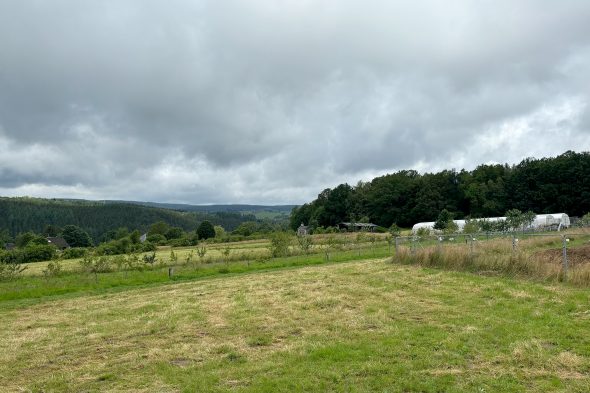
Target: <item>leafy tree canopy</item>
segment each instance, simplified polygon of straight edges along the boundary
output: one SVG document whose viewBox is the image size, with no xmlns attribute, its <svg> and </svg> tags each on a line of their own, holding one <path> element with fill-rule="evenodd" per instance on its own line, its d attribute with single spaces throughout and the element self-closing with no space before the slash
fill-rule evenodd
<svg viewBox="0 0 590 393">
<path fill-rule="evenodd" d="M 79 227 L 74 225 L 66 225 L 62 231 L 62 236 L 71 247 L 87 247 L 92 246 L 92 241 L 88 233 L 83 230 Z"/>
<path fill-rule="evenodd" d="M 215 237 L 215 231 L 214 226 L 208 221 L 206 220 L 201 223 L 197 229 L 197 234 L 199 239 L 202 240 Z"/>
</svg>

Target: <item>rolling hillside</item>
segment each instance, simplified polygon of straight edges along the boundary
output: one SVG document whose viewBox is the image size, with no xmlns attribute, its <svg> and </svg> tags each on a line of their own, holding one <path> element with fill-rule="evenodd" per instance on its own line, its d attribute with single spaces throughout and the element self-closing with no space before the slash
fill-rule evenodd
<svg viewBox="0 0 590 393">
<path fill-rule="evenodd" d="M 40 234 L 47 225 L 63 226 L 72 224 L 80 227 L 87 231 L 96 242 L 107 231 L 121 227 L 126 227 L 131 230 L 146 231 L 151 224 L 159 221 L 163 221 L 172 226 L 180 227 L 186 230 L 194 230 L 202 220 L 208 220 L 215 224 L 221 225 L 228 230 L 233 230 L 242 222 L 249 220 L 256 220 L 255 216 L 236 212 L 221 212 L 176 211 L 168 208 L 144 206 L 137 203 L 131 203 L 99 201 L 43 199 L 26 197 L 16 198 L 0 197 L 0 230 L 7 229 L 12 237 L 21 232 L 32 231 Z"/>
</svg>

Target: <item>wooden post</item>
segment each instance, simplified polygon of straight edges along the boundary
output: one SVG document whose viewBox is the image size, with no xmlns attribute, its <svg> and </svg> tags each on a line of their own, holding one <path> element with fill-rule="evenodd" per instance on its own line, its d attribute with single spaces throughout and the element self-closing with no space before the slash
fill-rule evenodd
<svg viewBox="0 0 590 393">
<path fill-rule="evenodd" d="M 173 267 L 169 267 L 168 270 L 168 274 L 169 278 L 172 278 L 174 274 L 174 269 Z"/>
<path fill-rule="evenodd" d="M 567 243 L 568 239 L 567 240 L 564 234 L 562 237 L 562 245 L 563 265 L 563 273 L 564 281 L 567 281 L 568 271 L 567 247 Z"/>
</svg>

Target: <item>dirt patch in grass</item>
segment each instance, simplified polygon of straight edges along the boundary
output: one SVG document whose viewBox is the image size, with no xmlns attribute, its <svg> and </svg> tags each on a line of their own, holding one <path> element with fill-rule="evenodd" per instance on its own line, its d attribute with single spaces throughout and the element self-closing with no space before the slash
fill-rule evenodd
<svg viewBox="0 0 590 393">
<path fill-rule="evenodd" d="M 583 265 L 590 264 L 590 245 L 584 245 L 586 246 L 575 247 L 567 249 L 567 256 L 568 262 L 570 266 Z M 534 254 L 535 257 L 557 264 L 561 265 L 563 262 L 563 252 L 562 247 L 558 249 L 551 249 L 540 251 Z"/>
</svg>

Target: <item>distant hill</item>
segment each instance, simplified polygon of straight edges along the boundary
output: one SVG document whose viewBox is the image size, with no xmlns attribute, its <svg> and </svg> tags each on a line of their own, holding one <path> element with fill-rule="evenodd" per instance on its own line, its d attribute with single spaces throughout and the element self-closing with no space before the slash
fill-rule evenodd
<svg viewBox="0 0 590 393">
<path fill-rule="evenodd" d="M 199 206 L 172 204 L 164 204 L 122 201 L 95 201 L 64 199 L 47 199 L 24 197 L 11 198 L 7 197 L 0 197 L 0 230 L 7 229 L 12 237 L 21 232 L 32 231 L 40 234 L 48 224 L 62 227 L 70 224 L 79 226 L 88 232 L 96 242 L 108 231 L 121 227 L 126 227 L 130 230 L 138 229 L 143 232 L 147 231 L 150 225 L 158 221 L 163 221 L 172 226 L 178 226 L 188 231 L 193 230 L 204 220 L 209 220 L 215 225 L 220 225 L 230 231 L 234 229 L 242 222 L 256 220 L 255 214 L 243 212 L 234 205 L 226 205 L 225 210 L 218 208 L 199 210 Z M 249 211 L 269 212 L 273 207 L 238 205 L 243 207 L 248 206 Z M 277 208 L 277 213 L 282 216 L 284 212 Z"/>
<path fill-rule="evenodd" d="M 191 212 L 213 213 L 226 212 L 248 214 L 252 214 L 261 219 L 266 218 L 275 218 L 283 215 L 288 217 L 293 209 L 297 205 L 260 205 L 238 204 L 199 205 L 183 204 L 165 203 L 149 202 L 133 201 L 107 200 L 101 202 L 108 203 L 118 203 L 133 204 L 180 211 Z"/>
</svg>

